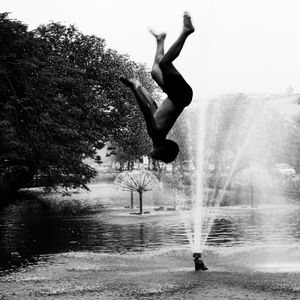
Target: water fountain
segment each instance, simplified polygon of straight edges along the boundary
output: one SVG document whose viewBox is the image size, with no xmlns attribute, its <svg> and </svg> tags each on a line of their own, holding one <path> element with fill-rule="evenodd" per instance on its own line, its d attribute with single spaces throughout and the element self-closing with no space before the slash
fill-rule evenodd
<svg viewBox="0 0 300 300">
<path fill-rule="evenodd" d="M 209 101 L 202 101 L 199 105 L 199 109 L 190 112 L 189 120 L 197 119 L 197 138 L 191 157 L 196 157 L 193 161 L 195 172 L 191 175 L 192 187 L 191 205 L 189 213 L 182 212 L 186 227 L 187 234 L 192 251 L 196 270 L 206 270 L 201 255 L 221 205 L 228 196 L 232 187 L 233 181 L 243 181 L 252 192 L 257 189 L 262 190 L 272 189 L 272 179 L 270 173 L 270 167 L 280 157 L 277 145 L 284 147 L 284 134 L 282 130 L 282 121 L 273 109 L 273 99 L 261 97 L 252 97 L 241 95 L 231 95 Z M 195 129 L 195 123 L 191 126 Z M 191 116 L 194 112 L 196 117 Z M 186 202 L 181 205 L 188 205 Z"/>
</svg>

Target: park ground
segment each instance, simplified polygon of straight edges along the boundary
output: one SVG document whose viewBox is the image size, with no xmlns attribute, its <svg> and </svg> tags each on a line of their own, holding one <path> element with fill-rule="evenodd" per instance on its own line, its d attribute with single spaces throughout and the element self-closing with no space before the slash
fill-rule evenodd
<svg viewBox="0 0 300 300">
<path fill-rule="evenodd" d="M 0 279 L 0 299 L 104 299 L 261 299 L 300 299 L 300 266 L 292 263 L 295 258 L 299 258 L 299 248 L 280 247 L 272 253 L 263 248 L 260 249 L 248 247 L 234 250 L 223 248 L 205 250 L 205 263 L 209 266 L 209 271 L 194 271 L 192 257 L 189 249 L 179 248 L 131 254 L 106 254 L 86 252 L 73 252 L 58 254 L 50 258 L 46 257 L 38 263 L 23 271 L 6 275 Z M 265 264 L 266 259 L 274 262 Z"/>
<path fill-rule="evenodd" d="M 187 245 L 135 252 L 117 253 L 98 253 L 89 251 L 69 252 L 46 255 L 41 255 L 35 263 L 6 274 L 0 277 L 0 299 L 12 300 L 17 299 L 79 299 L 83 300 L 98 299 L 251 299 L 300 299 L 300 246 L 296 244 L 283 244 L 254 246 L 250 244 L 246 246 L 227 247 L 221 246 L 207 247 L 202 255 L 209 270 L 195 272 L 191 249 Z M 58 196 L 45 196 L 44 201 L 53 201 L 54 208 L 56 203 L 74 201 L 80 206 L 84 204 L 93 207 L 101 195 L 105 200 L 101 201 L 101 205 L 112 205 L 120 195 L 107 187 L 107 194 L 103 195 L 103 190 L 97 185 L 93 185 L 90 193 L 82 191 L 72 195 Z M 122 215 L 111 220 L 120 224 L 130 218 L 150 218 L 146 216 L 134 216 L 125 218 Z M 156 205 L 155 195 L 144 199 L 150 205 Z M 128 194 L 118 204 L 127 204 Z M 169 201 L 170 206 L 173 201 L 171 197 Z M 60 208 L 68 205 L 63 203 Z M 37 195 L 41 192 L 36 190 Z"/>
</svg>

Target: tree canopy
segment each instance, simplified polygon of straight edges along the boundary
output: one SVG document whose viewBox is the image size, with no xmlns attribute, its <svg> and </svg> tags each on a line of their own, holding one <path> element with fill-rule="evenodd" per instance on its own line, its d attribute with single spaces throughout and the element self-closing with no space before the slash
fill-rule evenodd
<svg viewBox="0 0 300 300">
<path fill-rule="evenodd" d="M 27 26 L 16 20 L 10 20 L 7 13 L 1 13 L 0 18 L 0 165 L 0 191 L 5 192 L 14 191 L 27 184 L 35 176 L 43 177 L 46 186 L 85 187 L 87 182 L 95 175 L 95 170 L 83 162 L 85 158 L 96 158 L 97 149 L 101 149 L 107 141 L 112 141 L 121 147 L 126 155 L 135 153 L 139 155 L 145 154 L 150 141 L 141 137 L 146 137 L 145 127 L 130 91 L 119 82 L 119 75 L 138 77 L 148 89 L 150 93 L 155 90 L 145 66 L 131 61 L 127 55 L 122 55 L 111 49 L 106 48 L 105 40 L 96 36 L 83 34 L 73 26 L 67 26 L 57 23 L 44 24 L 29 32 Z"/>
</svg>

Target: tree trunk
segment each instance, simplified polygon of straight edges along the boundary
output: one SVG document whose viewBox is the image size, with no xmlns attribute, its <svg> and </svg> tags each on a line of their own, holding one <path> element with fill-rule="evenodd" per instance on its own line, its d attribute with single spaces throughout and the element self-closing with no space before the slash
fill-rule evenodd
<svg viewBox="0 0 300 300">
<path fill-rule="evenodd" d="M 139 192 L 139 196 L 140 208 L 140 214 L 144 213 L 143 212 L 143 208 L 142 197 L 142 192 Z"/>
<path fill-rule="evenodd" d="M 175 164 L 173 161 L 172 166 L 172 176 L 176 175 L 175 174 Z"/>
<path fill-rule="evenodd" d="M 133 209 L 133 191 L 129 192 L 131 193 L 131 209 Z"/>
<path fill-rule="evenodd" d="M 253 209 L 254 205 L 254 187 L 252 184 L 250 187 L 250 196 L 251 206 Z"/>
<path fill-rule="evenodd" d="M 157 171 L 157 164 L 155 160 L 151 159 L 152 160 L 152 164 L 153 168 L 152 169 L 153 171 Z"/>
<path fill-rule="evenodd" d="M 254 175 L 251 171 L 251 182 L 250 187 L 251 199 L 250 197 L 251 202 L 251 206 L 253 209 L 254 205 L 254 177 L 253 179 Z"/>
</svg>

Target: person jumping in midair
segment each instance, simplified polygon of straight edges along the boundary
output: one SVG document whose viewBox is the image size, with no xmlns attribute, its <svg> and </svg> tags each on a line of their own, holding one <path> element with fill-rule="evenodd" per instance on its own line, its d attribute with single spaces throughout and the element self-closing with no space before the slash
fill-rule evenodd
<svg viewBox="0 0 300 300">
<path fill-rule="evenodd" d="M 157 34 L 150 30 L 157 42 L 157 48 L 154 61 L 151 72 L 151 76 L 167 95 L 167 98 L 158 106 L 148 93 L 137 80 L 130 78 L 120 77 L 121 82 L 131 89 L 144 116 L 148 133 L 153 142 L 153 148 L 150 154 L 152 158 L 168 163 L 174 161 L 178 154 L 179 150 L 177 143 L 166 138 L 173 125 L 186 106 L 190 104 L 192 100 L 193 93 L 192 89 L 172 63 L 178 57 L 187 38 L 190 34 L 194 32 L 194 28 L 192 24 L 190 15 L 185 11 L 183 18 L 183 29 L 178 38 L 165 54 L 164 51 L 164 42 L 166 35 L 165 33 Z"/>
</svg>

